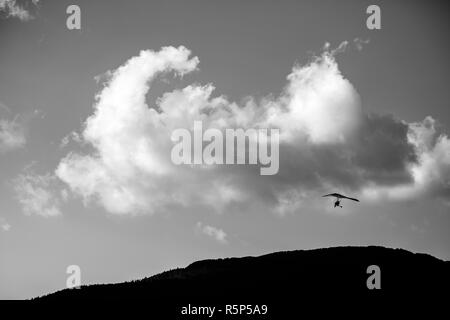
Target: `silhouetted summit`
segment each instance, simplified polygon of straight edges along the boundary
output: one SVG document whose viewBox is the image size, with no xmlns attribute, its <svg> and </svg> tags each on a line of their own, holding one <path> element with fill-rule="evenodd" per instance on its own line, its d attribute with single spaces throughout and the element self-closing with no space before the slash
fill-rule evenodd
<svg viewBox="0 0 450 320">
<path fill-rule="evenodd" d="M 213 260 L 206 260 L 195 262 L 186 267 L 165 272 L 145 279 L 124 283 L 82 286 L 81 289 L 66 289 L 40 298 L 46 300 L 69 298 L 82 299 L 170 299 L 183 301 L 188 298 L 211 299 L 232 299 L 245 298 L 270 300 L 304 296 L 349 295 L 359 297 L 379 295 L 429 295 L 443 291 L 450 286 L 450 263 L 425 254 L 415 254 L 405 250 L 370 246 L 372 247 L 339 247 L 320 249 L 279 252 L 256 257 L 229 258 Z M 373 264 L 380 268 L 380 281 L 381 289 L 368 289 L 366 282 L 371 275 L 366 269 Z"/>
</svg>

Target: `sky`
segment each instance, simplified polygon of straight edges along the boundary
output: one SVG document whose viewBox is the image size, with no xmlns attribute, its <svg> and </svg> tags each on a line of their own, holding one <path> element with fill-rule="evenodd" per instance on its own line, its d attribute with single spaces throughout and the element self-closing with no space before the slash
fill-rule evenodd
<svg viewBox="0 0 450 320">
<path fill-rule="evenodd" d="M 80 265 L 82 284 L 119 282 L 146 277 L 202 259 L 263 254 L 278 251 L 349 245 L 380 245 L 427 253 L 446 260 L 450 260 L 450 107 L 448 48 L 449 4 L 444 1 L 221 1 L 24 1 L 0 0 L 0 299 L 26 299 L 65 288 L 68 265 Z M 193 122 L 201 120 L 205 128 L 275 128 L 280 130 L 278 174 L 263 176 L 255 165 L 175 165 L 171 160 L 171 133 L 178 128 L 192 129 Z M 381 30 L 368 30 L 366 8 L 373 3 L 381 8 Z M 81 30 L 68 30 L 66 8 L 75 3 L 81 10 Z M 359 203 L 343 201 L 343 208 L 333 208 L 333 200 L 321 196 L 335 191 L 361 199 Z"/>
</svg>

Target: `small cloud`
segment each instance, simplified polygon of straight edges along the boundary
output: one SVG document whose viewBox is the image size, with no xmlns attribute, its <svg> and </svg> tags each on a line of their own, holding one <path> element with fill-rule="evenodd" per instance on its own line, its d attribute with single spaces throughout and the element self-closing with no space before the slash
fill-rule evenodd
<svg viewBox="0 0 450 320">
<path fill-rule="evenodd" d="M 60 148 L 64 148 L 69 142 L 69 136 L 67 135 L 63 137 L 60 144 Z"/>
<path fill-rule="evenodd" d="M 217 241 L 222 244 L 226 244 L 228 243 L 227 239 L 227 235 L 223 230 L 209 225 L 205 225 L 201 222 L 196 223 L 196 230 L 201 233 L 211 237 Z"/>
<path fill-rule="evenodd" d="M 345 52 L 345 49 L 346 51 L 348 45 L 348 41 L 342 41 L 336 49 L 331 50 L 331 54 L 334 56 L 339 53 Z M 328 48 L 329 50 L 329 45 Z"/>
<path fill-rule="evenodd" d="M 44 175 L 38 175 L 30 173 L 26 173 L 18 176 L 14 181 L 14 188 L 17 194 L 17 198 L 21 205 L 23 210 L 26 215 L 36 215 L 44 217 L 52 217 L 61 215 L 60 206 L 60 199 L 56 192 L 52 188 L 56 178 L 53 176 L 48 174 Z"/>
<path fill-rule="evenodd" d="M 9 231 L 11 229 L 11 225 L 7 222 L 5 218 L 0 217 L 0 229 L 5 232 Z"/>
<path fill-rule="evenodd" d="M 16 149 L 23 147 L 26 143 L 25 132 L 24 127 L 17 121 L 18 117 L 11 121 L 4 119 L 0 119 L 0 152 L 4 152 Z"/>
<path fill-rule="evenodd" d="M 331 48 L 331 44 L 328 42 L 325 43 L 323 47 L 323 52 L 327 52 L 333 56 L 336 56 L 337 54 L 345 52 L 349 46 L 349 41 L 342 41 L 335 49 Z M 370 43 L 370 39 L 362 39 L 358 37 L 357 37 L 353 39 L 353 46 L 359 51 L 361 51 L 364 47 L 366 45 Z"/>
<path fill-rule="evenodd" d="M 274 209 L 274 212 L 278 215 L 282 217 L 286 216 L 287 214 L 291 214 L 295 212 L 300 209 L 303 203 L 307 196 L 305 192 L 293 189 L 291 189 L 283 192 L 280 192 L 277 196 L 277 204 Z"/>
<path fill-rule="evenodd" d="M 355 46 L 358 51 L 361 51 L 365 45 L 370 43 L 370 39 L 365 39 L 367 40 L 361 39 L 357 37 L 357 38 L 354 39 L 353 42 Z"/>
<path fill-rule="evenodd" d="M 105 72 L 94 76 L 94 79 L 97 84 L 106 84 L 111 80 L 113 76 L 113 72 L 109 70 Z"/>
<path fill-rule="evenodd" d="M 70 142 L 71 141 L 73 141 L 79 144 L 83 143 L 82 142 L 82 140 L 80 136 L 77 132 L 73 131 L 62 138 L 60 145 L 60 148 L 63 148 L 67 146 Z"/>
<path fill-rule="evenodd" d="M 5 223 L 1 225 L 2 230 L 6 232 L 7 231 L 9 231 L 11 227 L 11 225 L 7 223 Z"/>
</svg>

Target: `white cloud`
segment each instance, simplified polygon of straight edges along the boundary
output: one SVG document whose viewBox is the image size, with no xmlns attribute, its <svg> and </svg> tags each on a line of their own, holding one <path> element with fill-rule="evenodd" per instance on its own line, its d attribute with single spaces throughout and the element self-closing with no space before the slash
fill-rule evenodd
<svg viewBox="0 0 450 320">
<path fill-rule="evenodd" d="M 21 5 L 15 0 L 0 0 L 0 12 L 2 11 L 6 13 L 7 17 L 12 17 L 20 19 L 22 21 L 27 21 L 33 19 L 33 17 L 29 10 L 28 10 Z M 33 6 L 37 6 L 39 0 L 33 0 L 30 2 Z"/>
<path fill-rule="evenodd" d="M 82 196 L 87 203 L 93 197 L 110 212 L 117 214 L 147 212 L 151 212 L 159 202 L 170 202 L 177 194 L 166 194 L 164 184 L 171 179 L 167 176 L 171 170 L 169 152 L 163 152 L 168 149 L 169 136 L 156 111 L 148 108 L 145 102 L 145 95 L 149 89 L 149 82 L 157 75 L 164 72 L 172 71 L 182 75 L 195 69 L 198 63 L 197 57 L 189 59 L 190 52 L 185 48 L 164 47 L 160 52 L 141 51 L 140 55 L 131 59 L 124 65 L 115 71 L 109 83 L 98 96 L 94 114 L 88 118 L 83 135 L 84 141 L 94 146 L 97 152 L 91 155 L 70 154 L 61 161 L 56 171 L 57 176 L 69 185 L 72 191 Z"/>
<path fill-rule="evenodd" d="M 205 225 L 201 222 L 197 222 L 196 227 L 197 231 L 210 237 L 222 244 L 227 244 L 228 242 L 227 238 L 227 234 L 221 229 L 208 225 Z"/>
<path fill-rule="evenodd" d="M 305 133 L 312 143 L 344 143 L 353 135 L 362 119 L 362 114 L 360 98 L 352 84 L 341 75 L 333 55 L 326 52 L 308 65 L 304 66 L 295 66 L 292 72 L 288 77 L 288 84 L 285 95 L 281 98 L 279 102 L 270 106 L 267 111 L 268 116 L 267 123 L 275 125 L 281 129 L 282 134 L 289 138 L 298 133 Z M 286 100 L 285 110 L 283 104 Z"/>
<path fill-rule="evenodd" d="M 1 217 L 0 218 L 0 229 L 4 231 L 5 232 L 9 231 L 11 229 L 11 225 L 7 222 L 5 218 Z"/>
<path fill-rule="evenodd" d="M 344 143 L 356 128 L 361 115 L 360 99 L 354 88 L 340 73 L 332 55 L 327 52 L 305 67 L 296 66 L 288 77 L 288 84 L 282 96 L 275 100 L 265 99 L 259 106 L 251 99 L 243 106 L 230 102 L 224 96 L 212 97 L 214 86 L 189 85 L 183 89 L 164 93 L 157 101 L 158 111 L 147 106 L 145 97 L 156 74 L 171 71 L 182 75 L 195 69 L 199 61 L 196 57 L 188 59 L 190 52 L 185 47 L 167 47 L 158 52 L 144 51 L 110 74 L 109 84 L 97 96 L 95 112 L 86 122 L 83 139 L 97 151 L 89 156 L 71 153 L 61 161 L 55 174 L 70 186 L 71 190 L 82 196 L 85 201 L 95 199 L 110 212 L 117 214 L 152 212 L 155 208 L 176 202 L 184 204 L 194 200 L 220 208 L 229 203 L 245 199 L 245 195 L 226 173 L 217 175 L 214 171 L 203 168 L 176 167 L 170 162 L 171 131 L 176 128 L 191 128 L 195 120 L 202 120 L 205 127 L 227 128 L 234 127 L 281 127 L 283 141 L 292 141 L 299 137 L 309 139 L 311 143 Z M 192 189 L 188 184 L 195 184 L 197 189 Z M 204 176 L 203 182 L 199 177 L 199 172 Z"/>
<path fill-rule="evenodd" d="M 407 124 L 389 116 L 369 115 L 363 111 L 360 97 L 353 85 L 340 72 L 334 55 L 346 49 L 347 41 L 333 49 L 327 44 L 323 53 L 304 66 L 294 66 L 283 91 L 278 97 L 249 98 L 240 103 L 230 101 L 224 96 L 213 96 L 214 86 L 194 84 L 162 94 L 153 105 L 147 105 L 146 96 L 157 76 L 164 73 L 172 72 L 181 76 L 197 69 L 198 57 L 190 58 L 190 51 L 183 47 L 165 47 L 157 52 L 147 50 L 130 59 L 118 69 L 108 72 L 108 79 L 102 91 L 97 95 L 93 113 L 86 121 L 80 144 L 89 148 L 87 152 L 71 152 L 61 160 L 55 172 L 56 176 L 64 182 L 74 194 L 80 196 L 86 204 L 93 202 L 105 208 L 108 212 L 121 215 L 147 213 L 164 210 L 168 206 L 207 206 L 219 211 L 234 203 L 266 203 L 276 212 L 282 215 L 297 210 L 305 199 L 304 195 L 323 191 L 325 187 L 364 194 L 369 198 L 376 198 L 379 193 L 388 192 L 413 196 L 411 192 L 401 191 L 405 187 L 435 188 L 435 193 L 446 192 L 445 183 L 448 179 L 448 138 L 443 136 L 428 147 L 418 146 L 420 130 L 427 132 L 420 124 Z M 195 120 L 201 120 L 204 128 L 280 128 L 280 172 L 261 181 L 257 170 L 251 166 L 175 166 L 170 159 L 172 130 L 179 128 L 191 129 Z"/>
<path fill-rule="evenodd" d="M 14 181 L 14 188 L 16 192 L 17 198 L 22 207 L 23 210 L 26 215 L 36 215 L 44 217 L 52 217 L 61 215 L 60 206 L 60 199 L 54 190 L 52 190 L 55 178 L 54 176 L 48 175 L 37 175 L 29 173 L 25 173 L 18 176 Z"/>
<path fill-rule="evenodd" d="M 17 117 L 11 121 L 4 119 L 0 119 L 0 152 L 4 152 L 16 149 L 23 147 L 26 143 L 25 133 L 23 126 L 17 121 Z"/>
</svg>

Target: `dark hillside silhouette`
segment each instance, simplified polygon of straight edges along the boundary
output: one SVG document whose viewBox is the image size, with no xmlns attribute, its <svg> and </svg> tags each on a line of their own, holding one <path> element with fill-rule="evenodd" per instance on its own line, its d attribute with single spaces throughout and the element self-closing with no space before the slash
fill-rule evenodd
<svg viewBox="0 0 450 320">
<path fill-rule="evenodd" d="M 108 315 L 130 319 L 145 316 L 149 319 L 300 319 L 310 314 L 323 318 L 328 315 L 334 318 L 352 318 L 365 319 L 367 315 L 383 317 L 398 315 L 403 319 L 407 315 L 426 313 L 431 320 L 429 313 L 447 310 L 447 293 L 450 287 L 450 263 L 425 254 L 415 254 L 405 250 L 371 246 L 367 247 L 339 247 L 274 253 L 256 257 L 230 258 L 195 262 L 184 268 L 167 271 L 145 279 L 122 283 L 83 286 L 79 289 L 66 289 L 32 300 L 33 309 L 16 306 L 14 310 L 32 310 L 33 314 L 45 310 L 59 308 L 63 314 L 78 314 L 83 318 L 87 314 L 104 318 Z M 267 305 L 269 312 L 265 315 L 225 315 L 225 306 L 234 304 L 252 305 Z M 212 306 L 219 310 L 210 318 L 206 315 L 182 315 L 181 310 L 188 305 Z M 371 265 L 378 265 L 381 271 L 381 289 L 368 289 L 366 283 L 369 276 L 366 268 Z"/>
<path fill-rule="evenodd" d="M 47 301 L 65 299 L 164 299 L 184 301 L 188 299 L 207 299 L 211 300 L 248 298 L 267 301 L 305 296 L 311 297 L 318 296 L 323 297 L 329 295 L 340 297 L 347 295 L 361 298 L 365 297 L 406 295 L 415 296 L 429 296 L 450 288 L 450 262 L 446 262 L 425 254 L 415 254 L 402 249 L 394 249 L 373 247 L 339 247 L 302 251 L 279 252 L 256 257 L 231 258 L 197 261 L 186 267 L 165 272 L 145 279 L 123 283 L 83 286 L 79 289 L 67 289 L 36 299 L 40 301 Z M 366 280 L 370 275 L 366 273 L 368 265 L 378 265 L 381 270 L 381 290 L 369 290 L 366 285 Z"/>
</svg>

